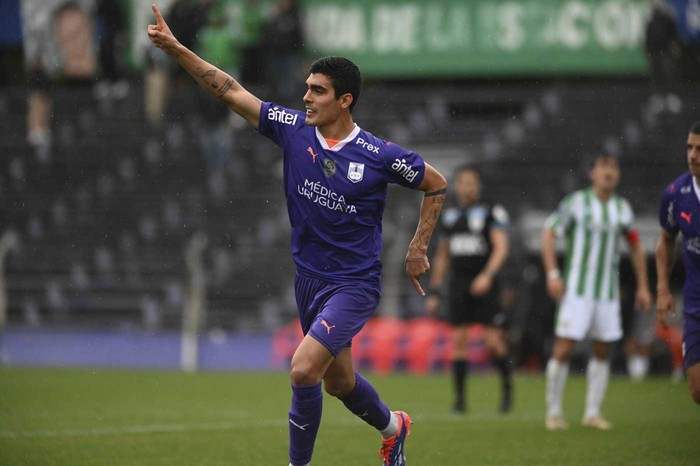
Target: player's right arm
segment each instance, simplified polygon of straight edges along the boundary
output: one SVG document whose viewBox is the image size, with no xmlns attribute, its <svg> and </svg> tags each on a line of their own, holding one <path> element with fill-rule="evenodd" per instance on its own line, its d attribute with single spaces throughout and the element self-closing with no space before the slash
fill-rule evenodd
<svg viewBox="0 0 700 466">
<path fill-rule="evenodd" d="M 657 301 L 656 305 L 657 313 L 657 319 L 666 329 L 667 325 L 667 315 L 675 315 L 675 303 L 670 288 L 670 274 L 675 261 L 676 249 L 675 247 L 677 234 L 672 233 L 662 228 L 660 236 L 657 243 L 655 256 L 657 275 Z"/>
<path fill-rule="evenodd" d="M 564 286 L 560 271 L 558 266 L 556 254 L 556 236 L 553 228 L 545 226 L 542 233 L 542 257 L 543 265 L 546 276 L 546 286 L 548 294 L 553 300 L 558 301 L 563 297 L 564 291 Z"/>
<path fill-rule="evenodd" d="M 572 193 L 565 197 L 559 204 L 556 211 L 549 216 L 545 222 L 541 238 L 541 242 L 542 248 L 541 253 L 546 279 L 546 288 L 549 295 L 553 300 L 558 301 L 564 296 L 565 287 L 564 282 L 559 269 L 556 251 L 556 237 L 560 236 L 572 226 L 575 221 L 574 219 L 577 202 L 581 202 L 579 193 Z"/>
<path fill-rule="evenodd" d="M 175 59 L 195 80 L 198 84 L 241 116 L 256 128 L 258 127 L 261 108 L 261 101 L 249 92 L 239 83 L 229 75 L 199 57 L 193 52 L 180 44 L 171 31 L 157 7 L 153 3 L 152 8 L 156 18 L 156 25 L 148 25 L 148 35 L 153 44 Z"/>
</svg>

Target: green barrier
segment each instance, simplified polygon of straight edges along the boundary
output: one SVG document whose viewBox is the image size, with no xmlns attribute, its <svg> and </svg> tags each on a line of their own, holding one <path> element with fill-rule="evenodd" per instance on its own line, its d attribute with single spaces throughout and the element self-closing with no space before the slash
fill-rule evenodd
<svg viewBox="0 0 700 466">
<path fill-rule="evenodd" d="M 304 0 L 308 52 L 313 55 L 337 54 L 347 56 L 357 62 L 365 75 L 385 77 L 588 75 L 605 74 L 641 74 L 647 69 L 642 47 L 648 11 L 647 0 L 522 0 L 506 1 L 470 0 L 394 1 L 358 0 L 351 2 L 340 0 Z"/>
<path fill-rule="evenodd" d="M 649 6 L 646 0 L 302 0 L 307 55 L 311 58 L 332 54 L 347 56 L 355 61 L 367 77 L 398 78 L 524 76 L 585 76 L 623 74 L 630 75 L 643 74 L 647 67 L 642 47 Z M 246 34 L 248 18 L 268 15 L 273 1 L 221 0 L 213 18 L 226 24 L 202 32 L 210 50 L 201 50 L 204 55 L 223 66 L 236 66 L 239 57 L 223 57 L 230 53 L 227 47 L 238 47 L 252 41 Z M 132 37 L 136 63 L 142 63 L 144 47 L 148 46 L 144 27 L 151 21 L 150 0 L 133 0 L 132 15 L 134 28 Z M 169 5 L 173 0 L 159 0 L 159 4 Z"/>
</svg>

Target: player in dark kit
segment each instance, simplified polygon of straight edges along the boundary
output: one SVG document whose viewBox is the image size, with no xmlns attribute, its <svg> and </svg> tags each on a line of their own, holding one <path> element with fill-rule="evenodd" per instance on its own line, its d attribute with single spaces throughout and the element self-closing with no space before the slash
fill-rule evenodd
<svg viewBox="0 0 700 466">
<path fill-rule="evenodd" d="M 502 377 L 502 396 L 500 408 L 502 412 L 510 411 L 512 404 L 512 372 L 508 354 L 508 348 L 503 329 L 506 320 L 499 307 L 497 274 L 508 256 L 509 244 L 506 229 L 508 225 L 508 214 L 502 206 L 480 200 L 481 186 L 480 177 L 474 168 L 466 166 L 456 169 L 454 182 L 457 205 L 446 209 L 442 213 L 439 230 L 440 239 L 437 248 L 430 284 L 430 294 L 426 302 L 427 313 L 435 314 L 441 302 L 443 282 L 451 270 L 448 290 L 449 319 L 454 328 L 454 353 L 452 369 L 454 380 L 455 395 L 454 412 L 466 411 L 465 394 L 465 383 L 469 370 L 467 358 L 467 326 L 478 323 L 485 325 L 485 339 L 494 363 Z"/>
<path fill-rule="evenodd" d="M 659 214 L 661 232 L 656 251 L 657 283 L 657 315 L 660 322 L 666 328 L 666 315 L 675 312 L 675 304 L 670 289 L 670 273 L 675 261 L 676 241 L 679 233 L 681 234 L 686 277 L 683 291 L 684 317 L 683 348 L 685 368 L 692 399 L 700 405 L 700 120 L 691 127 L 687 141 L 687 160 L 689 171 L 677 179 L 664 191 Z"/>
<path fill-rule="evenodd" d="M 354 124 L 351 112 L 359 97 L 362 82 L 359 70 L 351 61 L 340 57 L 323 57 L 311 65 L 303 99 L 307 112 L 292 110 L 257 99 L 230 76 L 203 60 L 177 42 L 154 4 L 157 24 L 147 27 L 151 41 L 174 58 L 201 85 L 283 149 L 284 186 L 292 232 L 292 252 L 296 268 L 295 289 L 300 321 L 305 336 L 291 360 L 292 401 L 288 421 L 290 440 L 289 453 L 291 466 L 309 465 L 321 419 L 322 399 L 321 380 L 328 393 L 340 399 L 348 409 L 380 432 L 383 438 L 380 454 L 385 466 L 405 466 L 404 442 L 410 431 L 411 419 L 405 412 L 389 410 L 370 383 L 354 371 L 350 347 L 352 340 L 375 311 L 380 297 L 382 221 L 388 183 L 395 183 L 425 192 L 416 233 L 409 246 L 405 264 L 406 271 L 418 292 L 425 295 L 418 280 L 429 268 L 427 248 L 443 204 L 446 186 L 444 177 L 424 161 L 420 155 L 375 137 Z"/>
</svg>

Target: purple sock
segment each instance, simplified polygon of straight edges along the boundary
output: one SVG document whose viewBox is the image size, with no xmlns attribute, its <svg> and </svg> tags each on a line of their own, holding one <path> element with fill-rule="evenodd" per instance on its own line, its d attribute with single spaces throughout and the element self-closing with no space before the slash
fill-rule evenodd
<svg viewBox="0 0 700 466">
<path fill-rule="evenodd" d="M 294 465 L 305 465 L 311 461 L 315 441 L 321 420 L 323 395 L 320 382 L 316 385 L 303 387 L 292 385 L 293 396 L 289 416 L 289 429 L 290 439 L 289 450 L 290 462 Z"/>
<path fill-rule="evenodd" d="M 380 398 L 373 386 L 357 372 L 355 372 L 356 382 L 354 389 L 348 394 L 340 399 L 349 410 L 353 413 L 372 426 L 381 431 L 387 427 L 390 421 L 391 414 L 389 409 Z"/>
</svg>

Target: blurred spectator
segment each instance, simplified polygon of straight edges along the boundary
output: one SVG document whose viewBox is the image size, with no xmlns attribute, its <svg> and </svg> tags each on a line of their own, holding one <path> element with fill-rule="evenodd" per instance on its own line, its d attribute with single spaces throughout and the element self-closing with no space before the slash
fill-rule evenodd
<svg viewBox="0 0 700 466">
<path fill-rule="evenodd" d="M 22 34 L 20 16 L 20 0 L 4 0 L 0 2 L 0 69 L 4 70 L 0 75 L 0 87 L 8 85 L 21 85 L 24 81 L 24 76 L 22 72 Z"/>
<path fill-rule="evenodd" d="M 145 108 L 147 117 L 151 123 L 159 123 L 164 113 L 168 96 L 168 91 L 171 87 L 170 81 L 173 80 L 172 87 L 175 91 L 192 86 L 191 81 L 184 70 L 175 63 L 171 62 L 163 52 L 150 46 L 147 50 L 147 66 L 145 82 Z M 198 46 L 198 36 L 201 29 L 207 24 L 208 10 L 215 0 L 176 0 L 170 9 L 165 15 L 170 28 L 177 37 L 180 43 L 191 50 L 196 50 Z"/>
<path fill-rule="evenodd" d="M 103 79 L 98 84 L 95 89 L 96 96 L 101 99 L 107 98 L 122 99 L 128 94 L 129 88 L 128 82 L 122 78 L 120 71 L 119 56 L 122 51 L 120 46 L 126 32 L 126 20 L 121 1 L 117 0 L 97 0 L 97 17 L 100 48 L 99 59 Z"/>
<path fill-rule="evenodd" d="M 263 58 L 264 53 L 261 42 L 262 34 L 262 29 L 264 22 L 263 8 L 260 4 L 260 0 L 244 0 L 243 9 L 242 28 L 244 32 L 242 38 L 241 47 L 242 58 L 240 79 L 243 83 L 260 83 L 265 81 L 265 66 Z"/>
<path fill-rule="evenodd" d="M 30 91 L 28 99 L 28 142 L 40 152 L 47 152 L 51 144 L 51 122 L 52 104 L 49 93 L 54 82 L 59 77 L 82 80 L 93 77 L 96 69 L 93 22 L 94 0 L 22 0 L 21 5 L 21 12 L 27 80 Z"/>
<path fill-rule="evenodd" d="M 271 86 L 270 93 L 282 101 L 288 100 L 297 97 L 301 83 L 299 74 L 302 57 L 303 39 L 301 23 L 299 13 L 299 5 L 297 0 L 277 0 L 274 13 L 264 26 L 264 52 L 266 56 L 266 71 L 267 83 Z"/>
<path fill-rule="evenodd" d="M 676 93 L 679 79 L 682 38 L 673 15 L 665 1 L 661 0 L 651 0 L 651 15 L 646 27 L 645 47 L 653 89 L 653 93 L 650 100 L 650 104 L 654 113 L 658 113 L 665 109 L 678 114 L 682 109 L 682 101 Z"/>
</svg>

